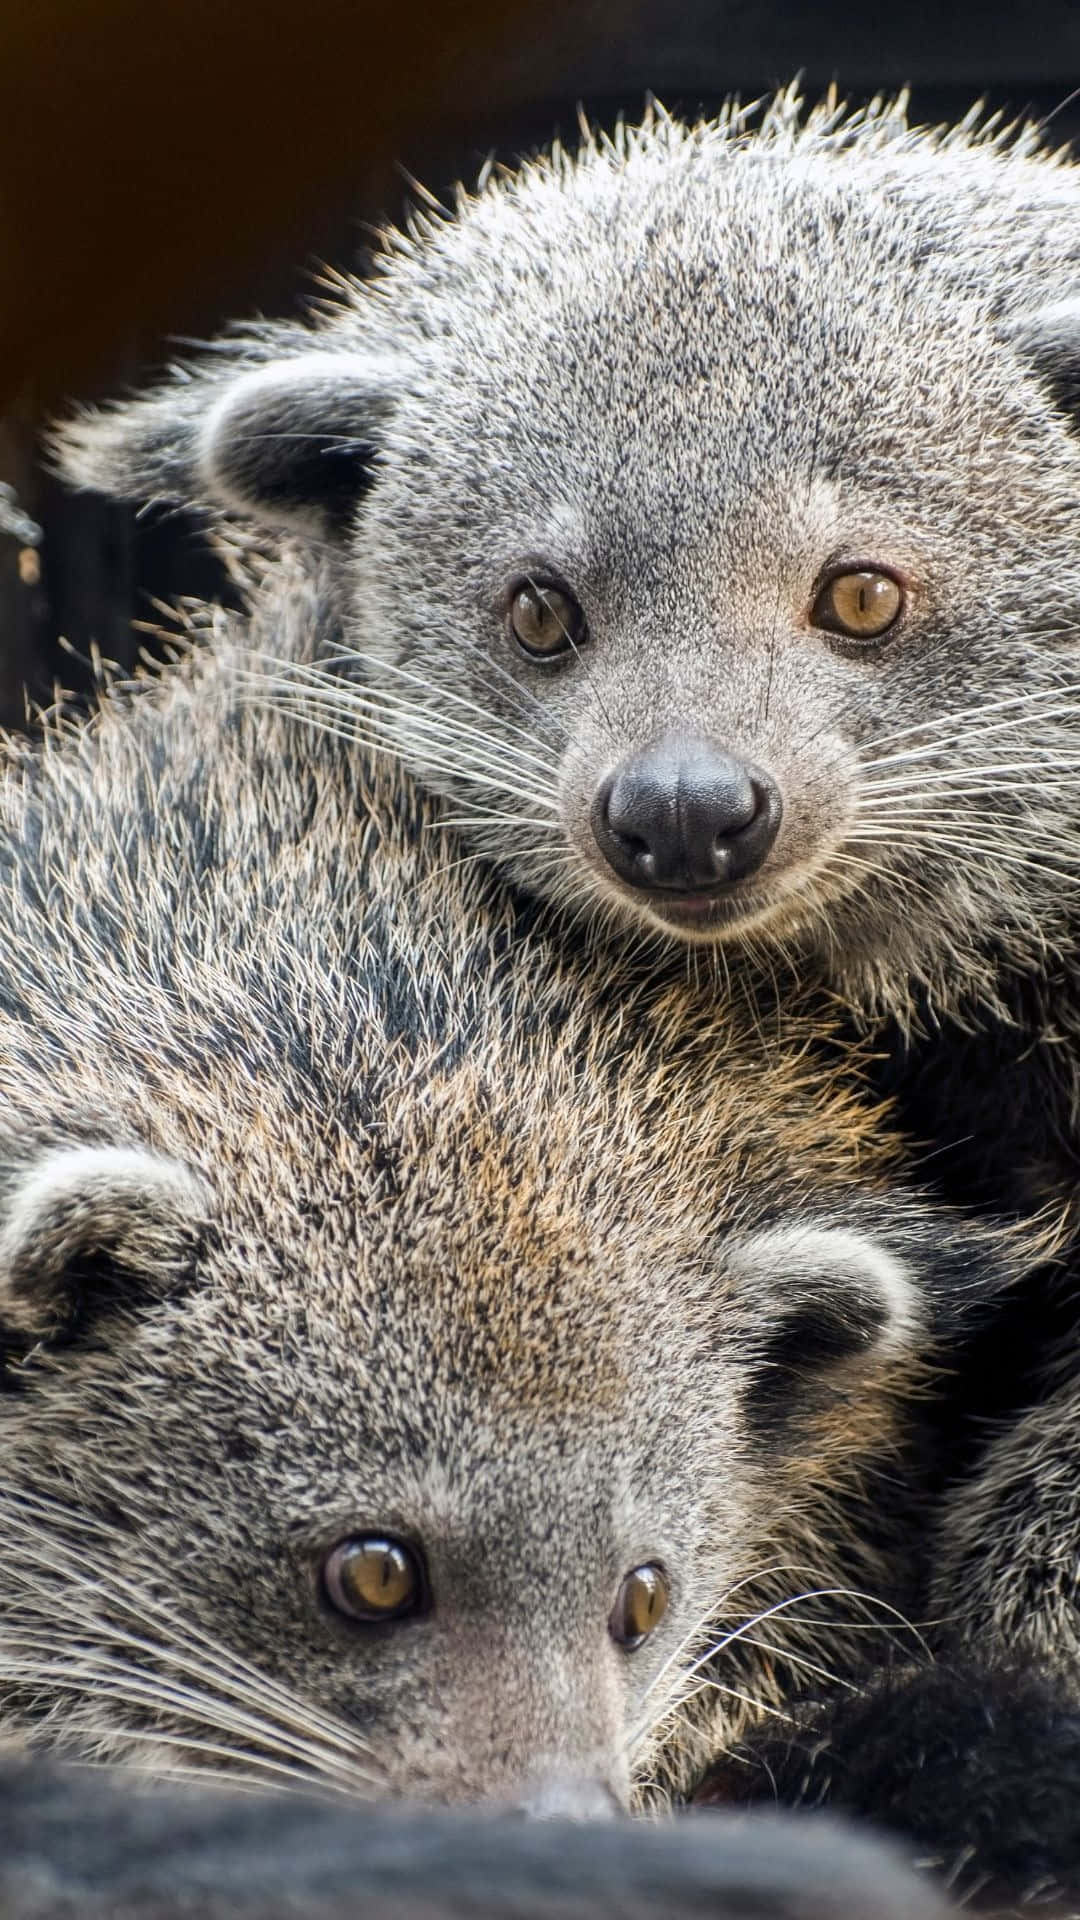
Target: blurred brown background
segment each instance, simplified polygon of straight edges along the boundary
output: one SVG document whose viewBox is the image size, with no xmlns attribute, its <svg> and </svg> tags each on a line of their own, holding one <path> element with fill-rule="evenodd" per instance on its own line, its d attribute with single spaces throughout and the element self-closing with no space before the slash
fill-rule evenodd
<svg viewBox="0 0 1080 1920">
<path fill-rule="evenodd" d="M 54 406 L 123 389 L 168 356 L 167 335 L 208 335 L 231 315 L 297 310 L 319 259 L 350 265 L 362 257 L 366 222 L 401 217 L 407 196 L 401 166 L 440 194 L 459 176 L 469 180 L 490 151 L 509 159 L 561 130 L 572 138 L 580 101 L 600 121 L 639 111 L 647 89 L 687 111 L 713 107 L 731 90 L 752 96 L 802 71 L 811 94 L 835 78 L 854 97 L 910 81 L 919 118 L 952 117 L 981 93 L 995 105 L 1052 114 L 1061 139 L 1080 133 L 1080 5 L 1074 0 L 1030 0 L 1027 6 L 895 0 L 890 9 L 794 0 L 576 0 L 388 4 L 380 0 L 0 0 L 0 475 L 43 536 L 38 545 L 0 494 L 0 621 L 0 722 L 21 723 L 27 688 L 42 698 L 56 676 L 77 684 L 79 663 L 58 649 L 59 636 L 128 664 L 139 644 L 130 622 L 149 616 L 151 598 L 218 589 L 218 575 L 196 528 L 173 515 L 146 520 L 92 499 L 65 497 L 36 460 L 36 430 Z"/>
</svg>

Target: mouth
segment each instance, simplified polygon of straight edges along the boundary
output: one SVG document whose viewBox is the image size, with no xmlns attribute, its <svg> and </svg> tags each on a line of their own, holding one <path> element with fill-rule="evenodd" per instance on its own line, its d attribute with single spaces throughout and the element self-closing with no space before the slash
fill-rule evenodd
<svg viewBox="0 0 1080 1920">
<path fill-rule="evenodd" d="M 649 910 L 662 914 L 665 918 L 693 925 L 729 920 L 733 914 L 740 915 L 746 910 L 741 903 L 732 901 L 729 896 L 703 892 L 695 893 L 648 896 Z"/>
<path fill-rule="evenodd" d="M 752 874 L 707 888 L 639 887 L 627 884 L 598 853 L 593 835 L 569 835 L 570 843 L 589 875 L 589 893 L 631 915 L 638 925 L 666 935 L 679 943 L 702 945 L 736 945 L 752 936 L 813 941 L 823 909 L 852 890 L 852 883 L 828 870 L 833 852 L 843 845 L 842 825 L 813 848 L 783 849 Z"/>
<path fill-rule="evenodd" d="M 633 896 L 635 905 L 654 921 L 673 931 L 704 936 L 722 937 L 725 932 L 741 930 L 770 916 L 774 904 L 731 888 L 722 892 L 637 894 Z"/>
</svg>

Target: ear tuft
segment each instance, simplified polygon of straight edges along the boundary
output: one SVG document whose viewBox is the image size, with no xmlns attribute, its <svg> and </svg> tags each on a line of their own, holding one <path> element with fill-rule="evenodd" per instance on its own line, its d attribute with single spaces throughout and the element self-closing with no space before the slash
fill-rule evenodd
<svg viewBox="0 0 1080 1920">
<path fill-rule="evenodd" d="M 207 1195 L 199 1178 L 181 1163 L 139 1148 L 66 1146 L 46 1151 L 9 1177 L 0 1227 L 0 1331 L 20 1344 L 65 1337 L 90 1308 L 118 1295 L 163 1297 L 181 1284 L 193 1265 L 207 1217 Z"/>
<path fill-rule="evenodd" d="M 402 371 L 393 358 L 325 344 L 334 337 L 282 329 L 277 353 L 273 332 L 222 341 L 217 359 L 200 367 L 176 369 L 168 382 L 143 397 L 57 424 L 50 437 L 50 451 L 59 473 L 72 485 L 142 502 L 164 500 L 246 516 L 268 530 L 296 530 L 326 537 L 346 525 L 367 484 L 402 383 Z"/>
<path fill-rule="evenodd" d="M 851 1225 L 811 1219 L 765 1230 L 744 1244 L 739 1251 L 739 1273 L 759 1286 L 762 1310 L 755 1338 L 755 1367 L 745 1400 L 749 1423 L 763 1434 L 783 1431 L 791 1420 L 818 1405 L 823 1389 L 834 1393 L 837 1383 L 856 1372 L 867 1377 L 921 1351 L 929 1315 L 915 1275 L 905 1258 L 882 1238 Z"/>
<path fill-rule="evenodd" d="M 1002 333 L 1022 360 L 1026 361 L 1043 380 L 1062 409 L 1073 416 L 1080 412 L 1080 293 L 1050 302 L 1043 306 L 1011 314 L 1002 323 Z"/>
<path fill-rule="evenodd" d="M 398 377 L 392 364 L 341 352 L 311 351 L 299 358 L 271 364 L 228 383 L 207 414 L 197 442 L 196 465 L 207 497 L 273 525 L 325 532 L 346 519 L 360 496 L 396 394 Z"/>
<path fill-rule="evenodd" d="M 1021 1221 L 976 1220 L 903 1190 L 849 1200 L 843 1211 L 768 1229 L 753 1236 L 738 1250 L 739 1270 L 754 1284 L 761 1304 L 756 1373 L 750 1392 L 750 1410 L 764 1427 L 781 1424 L 844 1370 L 861 1369 L 869 1379 L 883 1367 L 882 1381 L 898 1366 L 901 1373 L 977 1333 L 1013 1287 L 1061 1251 L 1067 1223 L 1060 1211 Z"/>
</svg>

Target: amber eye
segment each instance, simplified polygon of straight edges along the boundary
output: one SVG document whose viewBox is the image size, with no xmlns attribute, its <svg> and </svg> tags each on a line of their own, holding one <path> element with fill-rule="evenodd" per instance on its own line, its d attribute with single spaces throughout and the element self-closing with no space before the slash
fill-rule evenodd
<svg viewBox="0 0 1080 1920">
<path fill-rule="evenodd" d="M 520 647 L 533 658 L 551 658 L 580 646 L 588 636 L 583 612 L 571 595 L 554 586 L 536 585 L 527 582 L 519 585 L 512 594 L 508 615 L 511 630 Z"/>
<path fill-rule="evenodd" d="M 669 1594 L 667 1579 L 660 1566 L 650 1563 L 635 1568 L 623 1578 L 609 1621 L 609 1630 L 614 1640 L 632 1652 L 653 1632 L 667 1610 Z"/>
<path fill-rule="evenodd" d="M 326 1596 L 337 1611 L 357 1621 L 377 1623 L 420 1611 L 426 1602 L 426 1589 L 422 1566 L 414 1549 L 396 1538 L 372 1533 L 346 1539 L 333 1548 L 323 1564 L 323 1582 Z"/>
<path fill-rule="evenodd" d="M 867 569 L 834 574 L 821 588 L 811 610 L 811 620 L 815 626 L 857 641 L 869 641 L 881 637 L 893 626 L 903 608 L 904 596 L 898 582 L 888 573 Z"/>
</svg>

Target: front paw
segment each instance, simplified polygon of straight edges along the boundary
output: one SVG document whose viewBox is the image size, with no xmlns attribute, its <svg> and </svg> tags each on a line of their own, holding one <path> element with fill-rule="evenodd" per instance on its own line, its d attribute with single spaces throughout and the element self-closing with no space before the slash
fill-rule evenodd
<svg viewBox="0 0 1080 1920">
<path fill-rule="evenodd" d="M 762 1800 L 787 1806 L 828 1806 L 902 1836 L 966 1904 L 980 1911 L 1006 1911 L 1021 1902 L 1038 1901 L 1040 1912 L 1073 1912 L 1080 1908 L 1080 1712 L 1039 1672 L 958 1664 L 905 1668 L 883 1673 L 858 1694 L 831 1695 L 796 1709 L 796 1724 L 779 1732 L 766 1728 L 712 1766 L 694 1795 L 695 1803 L 747 1804 Z"/>
</svg>

